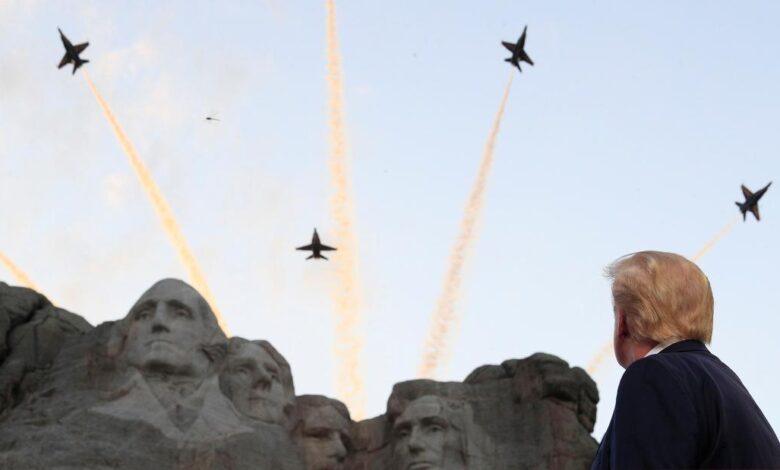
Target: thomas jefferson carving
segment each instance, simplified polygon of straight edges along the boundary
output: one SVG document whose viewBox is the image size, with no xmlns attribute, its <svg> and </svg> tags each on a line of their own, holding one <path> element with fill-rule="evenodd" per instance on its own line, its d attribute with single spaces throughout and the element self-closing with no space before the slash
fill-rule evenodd
<svg viewBox="0 0 780 470">
<path fill-rule="evenodd" d="M 253 420 L 274 424 L 283 424 L 287 422 L 294 405 L 295 394 L 291 371 L 288 363 L 268 341 L 251 341 L 234 336 L 229 342 L 226 364 L 220 375 L 220 388 L 241 414 Z"/>
</svg>

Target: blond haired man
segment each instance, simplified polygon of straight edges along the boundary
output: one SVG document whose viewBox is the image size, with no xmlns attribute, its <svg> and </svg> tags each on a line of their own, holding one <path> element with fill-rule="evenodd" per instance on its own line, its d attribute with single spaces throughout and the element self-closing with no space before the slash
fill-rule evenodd
<svg viewBox="0 0 780 470">
<path fill-rule="evenodd" d="M 680 469 L 699 468 L 716 469 L 780 469 L 780 442 L 761 411 L 735 373 L 704 347 L 711 340 L 714 302 L 708 279 L 695 264 L 676 254 L 652 251 L 644 251 L 620 258 L 606 269 L 611 280 L 614 311 L 614 347 L 617 361 L 626 370 L 620 382 L 613 416 L 592 465 L 591 470 Z"/>
</svg>

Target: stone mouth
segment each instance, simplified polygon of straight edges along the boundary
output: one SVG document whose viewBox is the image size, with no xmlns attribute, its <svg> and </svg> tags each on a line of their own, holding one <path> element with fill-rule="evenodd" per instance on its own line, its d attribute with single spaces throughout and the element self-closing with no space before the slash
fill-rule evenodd
<svg viewBox="0 0 780 470">
<path fill-rule="evenodd" d="M 433 467 L 433 463 L 432 463 L 428 461 L 417 461 L 419 462 L 414 462 L 410 463 L 407 467 L 407 470 L 425 470 L 429 469 Z"/>
</svg>

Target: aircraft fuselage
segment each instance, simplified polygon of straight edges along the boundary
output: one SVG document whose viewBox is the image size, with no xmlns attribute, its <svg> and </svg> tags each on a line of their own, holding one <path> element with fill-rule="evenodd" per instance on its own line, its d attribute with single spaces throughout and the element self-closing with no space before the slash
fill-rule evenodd
<svg viewBox="0 0 780 470">
<path fill-rule="evenodd" d="M 58 28 L 65 51 L 65 53 L 58 67 L 61 68 L 70 63 L 73 63 L 73 74 L 81 66 L 89 61 L 85 59 L 81 59 L 79 55 L 89 44 L 88 42 L 74 46 L 59 28 Z"/>
</svg>

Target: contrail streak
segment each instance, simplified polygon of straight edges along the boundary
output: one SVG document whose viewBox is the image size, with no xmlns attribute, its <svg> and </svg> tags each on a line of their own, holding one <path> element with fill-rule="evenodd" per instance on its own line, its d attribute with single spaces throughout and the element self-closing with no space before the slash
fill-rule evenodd
<svg viewBox="0 0 780 470">
<path fill-rule="evenodd" d="M 364 386 L 362 377 L 361 358 L 363 343 L 359 330 L 361 318 L 360 311 L 360 287 L 357 274 L 357 242 L 354 225 L 354 209 L 349 181 L 344 112 L 343 84 L 336 26 L 334 0 L 327 0 L 327 78 L 329 106 L 330 149 L 331 155 L 330 166 L 331 178 L 335 192 L 330 205 L 335 224 L 335 232 L 339 250 L 333 261 L 337 272 L 337 282 L 334 287 L 334 294 L 336 322 L 334 351 L 338 360 L 336 387 L 338 397 L 344 401 L 356 421 L 365 418 L 365 405 Z"/>
<path fill-rule="evenodd" d="M 434 378 L 437 370 L 446 359 L 450 348 L 448 342 L 450 334 L 458 319 L 455 308 L 462 281 L 462 272 L 467 255 L 475 237 L 475 230 L 484 202 L 484 195 L 493 160 L 494 148 L 501 121 L 509 95 L 514 74 L 512 74 L 505 88 L 501 102 L 485 146 L 478 175 L 468 200 L 460 227 L 460 232 L 451 253 L 443 290 L 438 300 L 426 341 L 424 354 L 418 369 L 418 377 Z"/>
<path fill-rule="evenodd" d="M 714 236 L 694 255 L 689 259 L 694 262 L 697 262 L 711 250 L 726 234 L 730 232 L 738 221 L 738 216 L 729 222 Z M 586 369 L 589 375 L 593 375 L 597 372 L 607 357 L 610 356 L 613 350 L 613 342 L 611 341 L 605 343 L 599 351 L 591 360 Z"/>
<path fill-rule="evenodd" d="M 717 243 L 729 232 L 730 232 L 738 221 L 738 215 L 728 223 L 711 239 L 692 257 L 690 261 L 697 262 L 712 249 L 713 246 Z"/>
<path fill-rule="evenodd" d="M 586 368 L 587 373 L 592 376 L 598 371 L 603 362 L 613 351 L 613 341 L 605 342 L 598 352 L 592 359 Z"/>
<path fill-rule="evenodd" d="M 16 279 L 18 283 L 25 287 L 32 289 L 38 292 L 40 292 L 39 288 L 34 284 L 27 274 L 18 267 L 11 259 L 7 257 L 4 253 L 0 252 L 0 261 Z"/>
<path fill-rule="evenodd" d="M 175 219 L 172 211 L 155 182 L 146 166 L 140 158 L 131 142 L 123 130 L 108 104 L 96 88 L 88 75 L 84 73 L 85 77 L 90 89 L 100 105 L 120 144 L 130 160 L 131 165 L 135 171 L 140 182 L 151 202 L 164 229 L 175 249 L 188 274 L 193 286 L 206 300 L 210 305 L 217 319 L 219 325 L 227 337 L 230 335 L 224 319 L 218 309 L 204 277 Z"/>
</svg>

